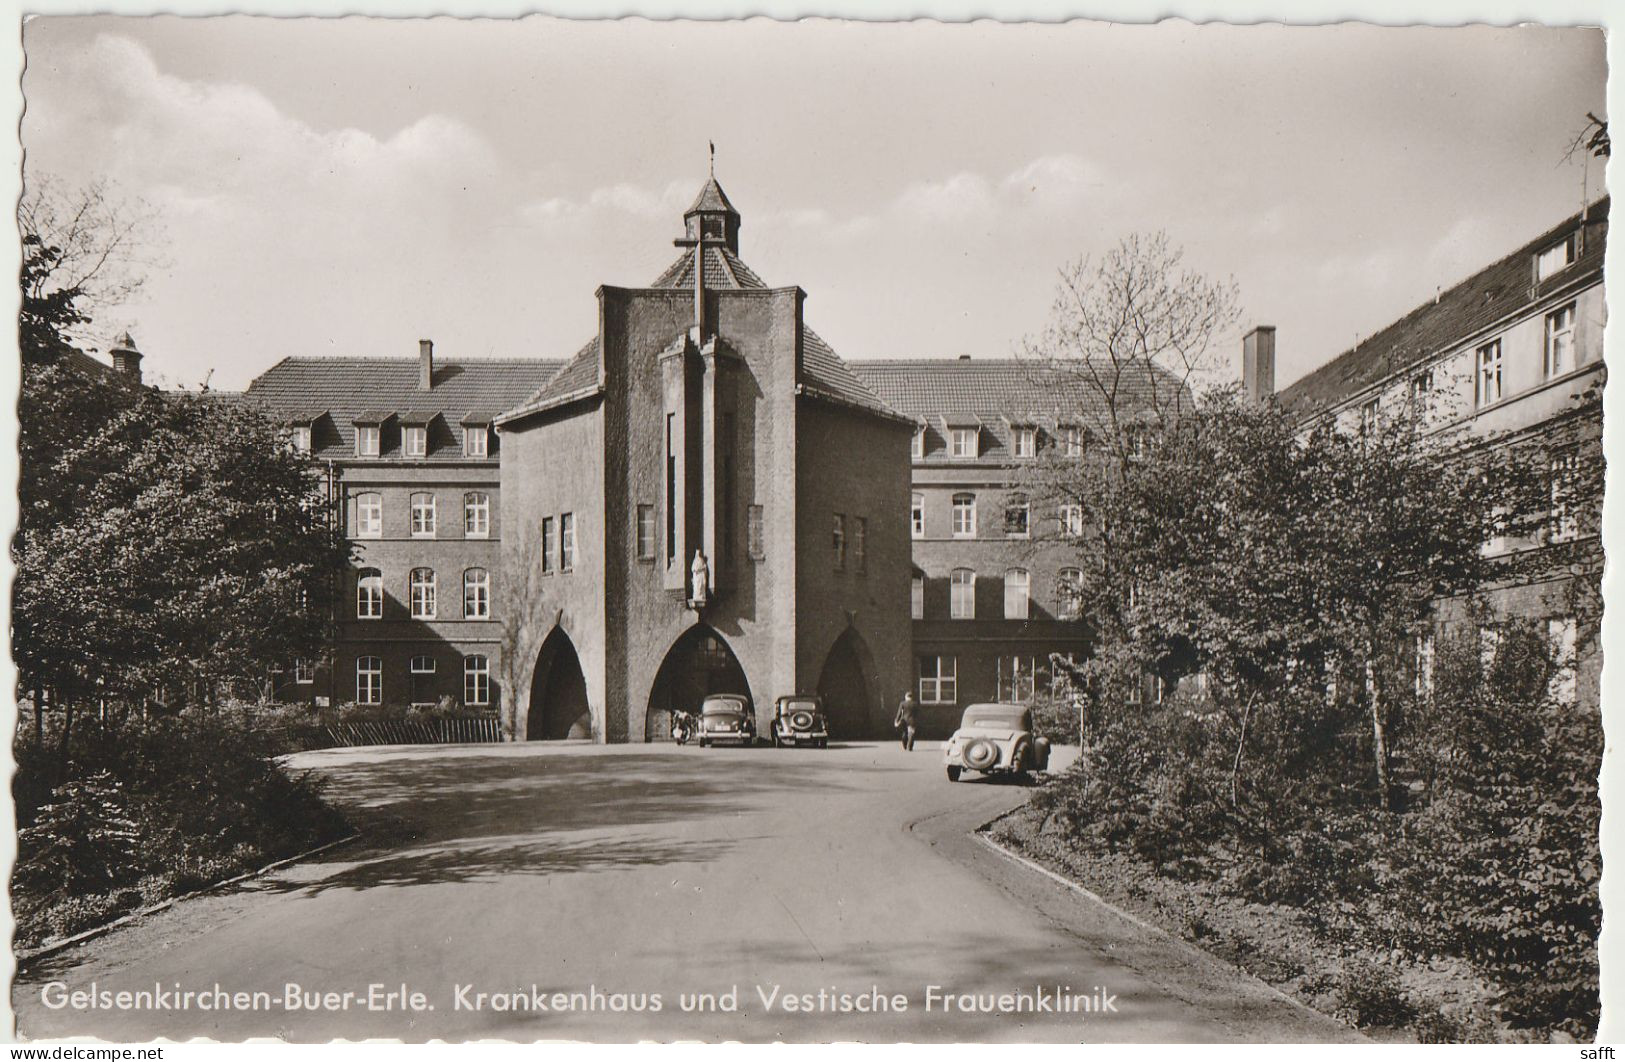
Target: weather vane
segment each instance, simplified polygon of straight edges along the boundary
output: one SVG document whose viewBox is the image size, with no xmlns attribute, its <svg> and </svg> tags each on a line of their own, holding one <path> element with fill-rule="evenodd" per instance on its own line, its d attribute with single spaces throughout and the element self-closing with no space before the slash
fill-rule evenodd
<svg viewBox="0 0 1625 1062">
<path fill-rule="evenodd" d="M 709 168 L 710 176 L 714 178 L 715 160 L 715 148 L 714 141 L 708 140 L 710 159 Z"/>
</svg>

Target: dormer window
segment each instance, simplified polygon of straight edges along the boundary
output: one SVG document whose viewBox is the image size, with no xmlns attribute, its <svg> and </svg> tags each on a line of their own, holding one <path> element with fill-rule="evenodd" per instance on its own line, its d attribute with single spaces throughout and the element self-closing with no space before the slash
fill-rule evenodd
<svg viewBox="0 0 1625 1062">
<path fill-rule="evenodd" d="M 979 456 L 978 447 L 978 429 L 974 427 L 955 427 L 950 430 L 951 457 L 958 459 L 973 459 Z"/>
<path fill-rule="evenodd" d="M 309 453 L 312 448 L 312 427 L 308 424 L 294 425 L 291 431 L 291 439 L 293 447 L 301 453 Z"/>
<path fill-rule="evenodd" d="M 1067 457 L 1081 457 L 1083 450 L 1083 431 L 1081 427 L 1076 425 L 1062 425 L 1059 430 L 1059 439 L 1063 454 Z"/>
<path fill-rule="evenodd" d="M 925 451 L 925 427 L 918 427 L 913 436 L 911 446 L 911 457 L 915 460 L 919 460 L 923 459 Z"/>
<path fill-rule="evenodd" d="M 427 427 L 423 425 L 407 425 L 402 427 L 402 452 L 404 457 L 411 458 L 418 458 L 425 457 L 427 452 Z"/>
<path fill-rule="evenodd" d="M 380 452 L 380 426 L 376 424 L 356 425 L 355 433 L 355 452 L 358 457 L 377 457 Z"/>
<path fill-rule="evenodd" d="M 465 456 L 482 458 L 488 456 L 489 448 L 488 427 L 484 425 L 464 425 L 464 450 Z"/>
<path fill-rule="evenodd" d="M 1535 263 L 1536 281 L 1542 281 L 1554 275 L 1572 263 L 1575 256 L 1575 241 L 1572 234 L 1537 254 Z"/>
<path fill-rule="evenodd" d="M 1036 453 L 1036 430 L 1031 427 L 1016 427 L 1013 433 L 1013 452 L 1015 457 L 1021 459 L 1029 459 L 1034 457 Z"/>
</svg>

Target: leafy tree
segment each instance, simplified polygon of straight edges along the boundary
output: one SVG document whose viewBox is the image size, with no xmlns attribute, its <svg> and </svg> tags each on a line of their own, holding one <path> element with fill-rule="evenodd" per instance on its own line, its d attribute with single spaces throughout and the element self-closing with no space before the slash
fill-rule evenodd
<svg viewBox="0 0 1625 1062">
<path fill-rule="evenodd" d="M 93 187 L 69 210 L 48 196 L 24 202 L 23 305 L 19 324 L 24 368 L 20 404 L 20 516 L 12 552 L 18 567 L 13 600 L 13 650 L 24 686 L 36 699 L 47 689 L 68 709 L 90 698 L 127 698 L 179 687 L 209 697 L 224 679 L 257 673 L 293 655 L 313 656 L 325 641 L 337 574 L 348 550 L 331 520 L 319 470 L 259 411 L 222 395 L 156 392 L 109 371 L 75 349 L 72 331 L 100 301 L 128 291 L 131 281 L 118 280 L 133 229 L 112 215 L 105 194 Z M 64 750 L 71 735 L 71 713 L 64 724 Z"/>
</svg>

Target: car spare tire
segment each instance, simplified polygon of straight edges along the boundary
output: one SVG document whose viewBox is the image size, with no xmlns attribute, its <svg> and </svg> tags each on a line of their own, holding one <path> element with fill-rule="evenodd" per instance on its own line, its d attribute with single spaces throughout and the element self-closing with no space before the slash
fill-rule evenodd
<svg viewBox="0 0 1625 1062">
<path fill-rule="evenodd" d="M 793 712 L 790 717 L 790 723 L 793 729 L 803 731 L 811 729 L 813 722 L 813 717 L 811 713 L 807 711 L 802 710 Z"/>
<path fill-rule="evenodd" d="M 973 740 L 962 750 L 962 758 L 966 766 L 978 770 L 985 770 L 995 765 L 998 761 L 999 756 L 997 748 L 993 743 L 985 740 Z"/>
</svg>

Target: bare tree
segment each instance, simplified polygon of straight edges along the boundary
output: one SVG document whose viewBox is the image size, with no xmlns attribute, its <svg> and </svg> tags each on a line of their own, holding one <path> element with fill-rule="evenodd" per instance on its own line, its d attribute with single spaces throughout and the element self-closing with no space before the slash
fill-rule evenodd
<svg viewBox="0 0 1625 1062">
<path fill-rule="evenodd" d="M 1235 282 L 1219 282 L 1183 268 L 1183 254 L 1160 232 L 1128 235 L 1096 263 L 1081 258 L 1062 269 L 1049 325 L 1038 337 L 1025 340 L 1021 353 L 1035 381 L 1048 388 L 1066 415 L 1080 422 L 1098 441 L 1123 451 L 1132 444 L 1131 426 L 1153 422 L 1162 428 L 1190 408 L 1192 388 L 1210 382 L 1223 360 L 1216 345 L 1240 319 Z"/>
<path fill-rule="evenodd" d="M 21 280 L 24 305 L 22 326 L 25 351 L 31 336 L 30 306 L 38 309 L 56 335 L 82 345 L 114 326 L 108 321 L 98 330 L 90 325 L 98 313 L 126 302 L 139 291 L 148 272 L 161 263 L 155 251 L 152 224 L 156 214 L 145 202 L 123 196 L 103 179 L 72 189 L 50 174 L 29 178 L 16 213 L 24 252 L 24 266 Z"/>
</svg>

